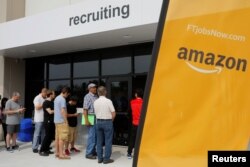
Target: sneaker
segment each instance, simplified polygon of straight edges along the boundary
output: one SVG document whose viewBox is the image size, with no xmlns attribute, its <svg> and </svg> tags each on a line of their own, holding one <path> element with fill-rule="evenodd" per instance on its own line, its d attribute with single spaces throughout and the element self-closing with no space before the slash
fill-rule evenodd
<svg viewBox="0 0 250 167">
<path fill-rule="evenodd" d="M 103 164 L 107 164 L 112 163 L 115 161 L 113 159 L 109 159 L 107 160 L 103 160 Z"/>
<path fill-rule="evenodd" d="M 50 155 L 46 152 L 40 152 L 39 155 L 42 156 L 48 156 Z"/>
<path fill-rule="evenodd" d="M 68 149 L 65 150 L 65 155 L 70 156 L 70 153 Z"/>
<path fill-rule="evenodd" d="M 33 153 L 38 153 L 39 152 L 38 149 L 33 149 Z"/>
<path fill-rule="evenodd" d="M 77 153 L 81 151 L 79 150 L 74 147 L 69 150 L 72 152 L 74 152 Z"/>
<path fill-rule="evenodd" d="M 127 158 L 130 159 L 132 159 L 132 155 L 131 154 L 127 154 Z"/>
<path fill-rule="evenodd" d="M 16 146 L 12 146 L 13 151 L 14 150 L 18 150 L 19 149 L 19 145 L 14 145 Z"/>
<path fill-rule="evenodd" d="M 11 147 L 7 147 L 6 150 L 7 151 L 11 153 L 15 152 L 14 151 Z"/>
<path fill-rule="evenodd" d="M 93 159 L 91 160 L 96 159 L 96 156 L 92 155 L 91 155 L 86 155 L 87 160 L 88 159 Z"/>
<path fill-rule="evenodd" d="M 54 154 L 54 152 L 49 150 L 50 151 L 44 151 L 49 154 Z"/>
</svg>

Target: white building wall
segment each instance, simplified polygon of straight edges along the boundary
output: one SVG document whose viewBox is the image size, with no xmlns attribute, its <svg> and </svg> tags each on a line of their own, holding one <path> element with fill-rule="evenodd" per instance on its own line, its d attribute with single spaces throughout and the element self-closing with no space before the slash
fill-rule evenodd
<svg viewBox="0 0 250 167">
<path fill-rule="evenodd" d="M 2 23 L 6 21 L 6 16 L 7 18 L 6 14 L 7 16 L 7 0 L 0 0 L 0 23 Z"/>
<path fill-rule="evenodd" d="M 0 94 L 3 98 L 4 94 L 4 57 L 2 56 L 0 56 Z"/>
<path fill-rule="evenodd" d="M 20 105 L 24 105 L 25 93 L 25 61 L 18 59 L 10 58 L 6 58 L 5 56 L 4 61 L 4 81 L 3 79 L 4 85 L 4 93 L 3 91 L 4 96 L 9 98 L 11 97 L 13 92 L 16 91 L 18 91 L 21 95 Z"/>
<path fill-rule="evenodd" d="M 73 4 L 78 3 L 83 1 L 85 0 L 26 0 L 26 4 L 25 9 L 26 7 L 25 16 L 29 16 L 40 13 L 51 10 L 62 7 Z"/>
</svg>

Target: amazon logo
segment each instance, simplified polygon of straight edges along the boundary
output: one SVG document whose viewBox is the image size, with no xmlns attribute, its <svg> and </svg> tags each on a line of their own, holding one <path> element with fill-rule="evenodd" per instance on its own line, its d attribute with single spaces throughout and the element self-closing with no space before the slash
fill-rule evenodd
<svg viewBox="0 0 250 167">
<path fill-rule="evenodd" d="M 185 60 L 185 63 L 192 69 L 198 72 L 203 73 L 209 74 L 214 73 L 219 73 L 225 68 L 231 70 L 246 72 L 247 68 L 247 60 L 245 59 L 238 58 L 232 57 L 228 57 L 224 55 L 216 54 L 210 52 L 206 53 L 205 52 L 200 50 L 190 49 L 184 47 L 180 47 L 177 56 L 179 60 Z M 214 67 L 211 69 L 205 69 L 195 66 L 193 62 L 203 64 Z"/>
</svg>

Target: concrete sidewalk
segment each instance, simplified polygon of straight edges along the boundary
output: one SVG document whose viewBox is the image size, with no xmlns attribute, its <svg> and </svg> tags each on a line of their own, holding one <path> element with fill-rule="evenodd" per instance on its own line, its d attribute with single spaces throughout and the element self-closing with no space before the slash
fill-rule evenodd
<svg viewBox="0 0 250 167">
<path fill-rule="evenodd" d="M 100 166 L 113 167 L 131 167 L 132 165 L 132 159 L 127 159 L 126 154 L 127 149 L 126 147 L 118 146 L 113 146 L 113 152 L 111 158 L 115 160 L 115 162 L 110 164 L 99 164 L 98 165 L 97 160 L 92 160 L 86 159 L 84 155 L 85 149 L 82 145 L 77 147 L 82 151 L 79 153 L 75 153 L 71 155 L 71 160 L 60 160 L 56 158 L 55 158 L 54 154 L 51 155 L 47 157 L 43 157 L 38 154 L 33 153 L 31 147 L 31 143 L 20 143 L 19 141 L 18 145 L 20 146 L 20 150 L 17 150 L 13 152 L 15 153 L 10 153 L 5 150 L 4 143 L 0 141 L 0 167 L 12 167 L 16 166 L 21 167 L 58 167 L 69 167 L 76 166 L 81 167 L 79 166 L 86 167 L 96 167 Z"/>
</svg>

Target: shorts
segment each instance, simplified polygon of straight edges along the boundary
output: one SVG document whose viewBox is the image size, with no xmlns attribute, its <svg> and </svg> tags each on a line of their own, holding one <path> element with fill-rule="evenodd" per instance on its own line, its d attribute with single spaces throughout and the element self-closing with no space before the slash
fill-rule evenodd
<svg viewBox="0 0 250 167">
<path fill-rule="evenodd" d="M 69 127 L 68 141 L 71 143 L 71 142 L 76 141 L 77 133 L 77 127 Z"/>
<path fill-rule="evenodd" d="M 18 124 L 16 125 L 7 125 L 7 133 L 9 134 L 18 133 L 20 128 L 20 125 Z"/>
<path fill-rule="evenodd" d="M 61 123 L 59 124 L 55 124 L 56 128 L 56 139 L 63 140 L 61 141 L 67 142 L 68 140 L 68 136 L 69 132 L 68 128 L 69 129 L 68 125 L 65 123 Z"/>
</svg>

